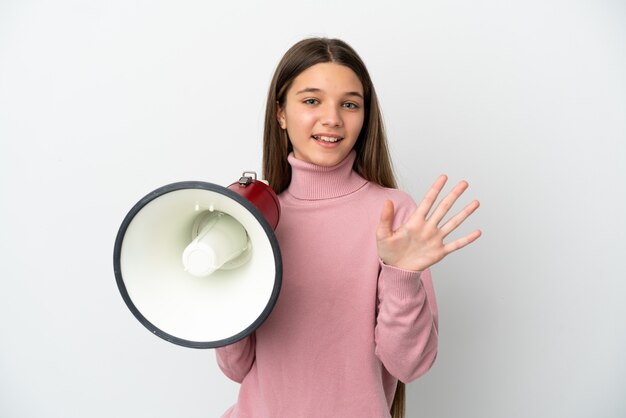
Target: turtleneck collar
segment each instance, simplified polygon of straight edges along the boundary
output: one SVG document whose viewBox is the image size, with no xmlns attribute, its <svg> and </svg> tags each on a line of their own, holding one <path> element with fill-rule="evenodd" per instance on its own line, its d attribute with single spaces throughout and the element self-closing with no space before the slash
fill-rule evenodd
<svg viewBox="0 0 626 418">
<path fill-rule="evenodd" d="M 297 199 L 308 200 L 316 200 L 329 199 L 347 195 L 354 192 L 364 186 L 368 182 L 352 169 L 356 156 L 356 151 L 352 150 L 344 160 L 335 166 L 330 167 L 320 166 L 304 161 L 296 159 L 292 152 L 288 156 L 288 161 L 291 166 L 292 172 L 292 176 L 290 184 L 286 191 Z"/>
</svg>

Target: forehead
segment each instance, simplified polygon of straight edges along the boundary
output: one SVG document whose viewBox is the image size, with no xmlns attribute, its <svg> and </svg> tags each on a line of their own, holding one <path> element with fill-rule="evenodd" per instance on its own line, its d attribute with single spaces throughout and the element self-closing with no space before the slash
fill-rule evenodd
<svg viewBox="0 0 626 418">
<path fill-rule="evenodd" d="M 363 87 L 361 82 L 356 74 L 353 70 L 346 66 L 334 63 L 319 63 L 308 68 L 298 75 L 294 80 L 290 89 L 293 94 L 303 89 L 318 89 L 328 93 L 335 93 L 358 92 L 363 94 Z"/>
</svg>

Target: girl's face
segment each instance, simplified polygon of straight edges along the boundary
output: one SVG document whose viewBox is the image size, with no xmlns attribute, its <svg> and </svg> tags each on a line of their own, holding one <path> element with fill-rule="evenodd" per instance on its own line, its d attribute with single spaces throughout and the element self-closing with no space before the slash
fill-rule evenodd
<svg viewBox="0 0 626 418">
<path fill-rule="evenodd" d="M 296 158 L 308 162 L 322 166 L 333 166 L 339 164 L 349 154 L 357 140 L 364 121 L 364 99 L 363 86 L 355 73 L 348 67 L 332 63 L 321 63 L 308 68 L 296 77 L 286 94 L 284 106 L 278 108 L 278 119 L 282 128 L 286 129 Z"/>
</svg>

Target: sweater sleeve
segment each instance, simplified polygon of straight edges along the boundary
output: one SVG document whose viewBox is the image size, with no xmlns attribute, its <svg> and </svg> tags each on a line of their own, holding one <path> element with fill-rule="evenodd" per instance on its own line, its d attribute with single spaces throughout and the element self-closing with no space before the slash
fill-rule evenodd
<svg viewBox="0 0 626 418">
<path fill-rule="evenodd" d="M 255 335 L 254 333 L 249 336 L 233 344 L 215 349 L 216 357 L 218 366 L 227 377 L 236 382 L 241 383 L 250 370 L 255 359 L 255 348 L 256 344 Z"/>
<path fill-rule="evenodd" d="M 391 375 L 406 383 L 416 379 L 428 371 L 434 362 L 437 354 L 438 342 L 438 318 L 437 307 L 429 269 L 420 272 L 408 271 L 389 266 L 381 262 L 381 268 L 378 287 L 378 311 L 375 332 L 376 354 Z"/>
<path fill-rule="evenodd" d="M 401 381 L 406 383 L 416 379 L 428 371 L 434 362 L 437 354 L 438 342 L 438 312 L 430 270 L 426 268 L 423 272 L 405 270 L 388 265 L 379 260 L 380 268 L 378 283 L 378 300 L 375 332 L 376 354 L 389 373 Z M 407 195 L 402 193 L 402 198 L 393 204 L 398 208 L 393 228 L 398 228 L 415 210 L 417 204 Z"/>
</svg>

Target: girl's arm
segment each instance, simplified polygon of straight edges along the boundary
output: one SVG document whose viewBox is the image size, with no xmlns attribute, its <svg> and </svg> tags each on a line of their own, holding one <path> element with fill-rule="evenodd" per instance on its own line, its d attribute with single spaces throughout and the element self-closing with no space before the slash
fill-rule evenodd
<svg viewBox="0 0 626 418">
<path fill-rule="evenodd" d="M 255 333 L 237 342 L 230 345 L 215 349 L 218 366 L 227 377 L 236 382 L 241 383 L 251 368 L 255 358 Z"/>
<path fill-rule="evenodd" d="M 381 268 L 378 285 L 378 312 L 375 330 L 376 354 L 389 373 L 403 382 L 409 382 L 419 377 L 428 371 L 434 362 L 437 354 L 438 340 L 438 317 L 437 306 L 431 279 L 430 270 L 419 272 L 404 270 L 389 266 L 381 262 Z"/>
<path fill-rule="evenodd" d="M 379 303 L 375 333 L 376 353 L 390 373 L 403 382 L 415 379 L 430 368 L 436 358 L 438 337 L 438 313 L 429 268 L 451 253 L 475 241 L 482 234 L 479 230 L 445 244 L 444 239 L 460 225 L 478 208 L 479 202 L 475 200 L 444 223 L 443 219 L 459 197 L 468 187 L 467 182 L 462 181 L 430 212 L 447 179 L 446 175 L 440 175 L 418 206 L 401 202 L 396 213 L 391 199 L 385 202 L 377 232 L 377 244 L 381 267 L 378 285 Z"/>
</svg>

